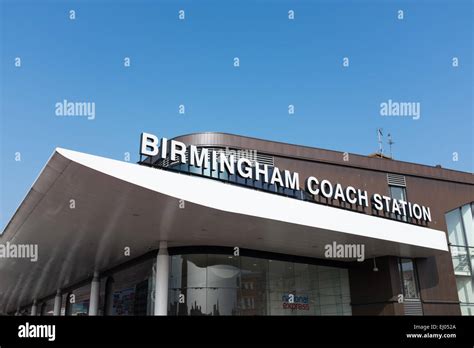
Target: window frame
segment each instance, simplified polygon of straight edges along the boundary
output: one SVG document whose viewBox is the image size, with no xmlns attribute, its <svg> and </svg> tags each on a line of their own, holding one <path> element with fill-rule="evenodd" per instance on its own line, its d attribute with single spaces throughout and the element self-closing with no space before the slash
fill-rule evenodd
<svg viewBox="0 0 474 348">
<path fill-rule="evenodd" d="M 399 257 L 398 259 L 398 263 L 401 289 L 401 293 L 403 294 L 403 298 L 405 299 L 412 300 L 417 300 L 421 301 L 421 295 L 418 272 L 417 267 L 416 259 Z M 416 292 L 418 297 L 407 297 L 406 291 L 405 290 L 405 286 L 403 274 L 404 273 L 402 265 L 402 260 L 410 260 L 412 264 L 413 268 L 413 272 L 415 287 Z"/>
</svg>

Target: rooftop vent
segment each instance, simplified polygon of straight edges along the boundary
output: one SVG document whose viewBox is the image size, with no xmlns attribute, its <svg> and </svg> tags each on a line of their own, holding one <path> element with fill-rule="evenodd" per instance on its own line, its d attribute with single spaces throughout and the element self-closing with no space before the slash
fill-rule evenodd
<svg viewBox="0 0 474 348">
<path fill-rule="evenodd" d="M 406 187 L 406 181 L 405 176 L 401 175 L 388 173 L 387 176 L 387 181 L 389 185 L 394 186 Z"/>
</svg>

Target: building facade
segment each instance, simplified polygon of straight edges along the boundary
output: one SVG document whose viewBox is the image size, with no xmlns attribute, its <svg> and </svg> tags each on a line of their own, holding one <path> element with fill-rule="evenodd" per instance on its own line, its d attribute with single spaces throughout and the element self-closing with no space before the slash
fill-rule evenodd
<svg viewBox="0 0 474 348">
<path fill-rule="evenodd" d="M 38 259 L 34 262 L 26 258 L 0 258 L 0 302 L 0 311 L 10 314 L 49 315 L 448 315 L 474 314 L 473 280 L 474 250 L 473 214 L 474 184 L 472 174 L 435 167 L 397 161 L 381 156 L 365 156 L 281 143 L 222 133 L 197 133 L 162 141 L 157 153 L 142 157 L 139 163 L 128 163 L 61 149 L 55 151 L 1 236 L 0 245 L 38 245 Z"/>
</svg>

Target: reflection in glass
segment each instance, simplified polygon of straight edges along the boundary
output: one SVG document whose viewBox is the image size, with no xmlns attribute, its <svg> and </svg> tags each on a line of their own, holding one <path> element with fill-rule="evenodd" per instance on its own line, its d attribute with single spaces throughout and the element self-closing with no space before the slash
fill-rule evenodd
<svg viewBox="0 0 474 348">
<path fill-rule="evenodd" d="M 189 165 L 189 171 L 190 173 L 202 175 L 202 168 L 200 167 L 195 166 L 191 165 Z"/>
<path fill-rule="evenodd" d="M 465 231 L 466 243 L 467 246 L 474 247 L 474 224 L 473 213 L 471 210 L 471 205 L 468 204 L 461 207 L 461 213 L 463 221 L 463 226 Z"/>
<path fill-rule="evenodd" d="M 54 298 L 51 299 L 42 303 L 40 311 L 42 317 L 43 316 L 53 316 L 54 312 Z"/>
<path fill-rule="evenodd" d="M 470 270 L 468 250 L 465 246 L 451 246 L 450 249 L 453 263 L 454 273 L 457 275 L 463 275 L 468 276 L 471 274 Z"/>
<path fill-rule="evenodd" d="M 207 289 L 207 315 L 236 315 L 238 310 L 237 304 L 239 296 L 239 288 L 221 288 L 211 287 Z"/>
<path fill-rule="evenodd" d="M 404 297 L 410 299 L 419 299 L 419 294 L 418 289 L 416 272 L 415 270 L 413 261 L 410 259 L 400 259 L 400 271 L 402 279 L 402 284 Z"/>
<path fill-rule="evenodd" d="M 235 288 L 239 287 L 240 281 L 240 269 L 238 263 L 238 258 L 233 256 L 223 255 L 208 255 L 207 266 L 207 286 L 210 287 L 231 288 Z"/>
<path fill-rule="evenodd" d="M 446 222 L 448 229 L 450 248 L 454 271 L 456 279 L 461 310 L 462 315 L 474 315 L 474 297 L 473 280 L 472 276 L 474 268 L 474 203 L 466 204 L 445 214 Z"/>
<path fill-rule="evenodd" d="M 267 301 L 267 288 L 268 260 L 245 257 L 241 257 L 241 275 L 240 298 L 240 315 L 266 315 Z"/>
<path fill-rule="evenodd" d="M 171 257 L 169 288 L 169 315 L 351 315 L 349 282 L 347 270 L 337 268 L 241 256 L 237 257 L 217 254 L 202 255 L 176 255 Z"/>
<path fill-rule="evenodd" d="M 74 290 L 71 294 L 69 298 L 68 304 L 68 315 L 77 316 L 86 316 L 88 315 L 90 295 L 90 284 L 88 284 Z"/>
<path fill-rule="evenodd" d="M 405 187 L 393 186 L 389 186 L 390 190 L 390 197 L 397 200 L 402 201 L 407 201 L 406 193 L 406 189 Z M 405 215 L 400 215 L 392 213 L 390 217 L 395 218 L 398 220 L 407 221 L 407 216 Z"/>
<path fill-rule="evenodd" d="M 129 316 L 137 316 L 150 314 L 154 313 L 151 304 L 151 281 L 149 281 L 151 277 L 153 260 L 147 260 L 145 261 L 114 273 L 103 282 L 104 287 L 103 292 L 103 299 L 102 307 L 105 307 L 106 315 Z"/>
<path fill-rule="evenodd" d="M 446 222 L 448 229 L 449 241 L 452 245 L 459 246 L 466 246 L 466 241 L 464 237 L 464 232 L 462 226 L 462 222 L 460 213 L 460 209 L 456 209 L 446 214 Z"/>
</svg>

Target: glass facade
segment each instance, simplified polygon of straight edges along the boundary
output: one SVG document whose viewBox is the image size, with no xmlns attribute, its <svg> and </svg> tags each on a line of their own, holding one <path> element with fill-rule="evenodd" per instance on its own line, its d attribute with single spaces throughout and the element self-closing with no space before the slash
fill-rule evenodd
<svg viewBox="0 0 474 348">
<path fill-rule="evenodd" d="M 138 316 L 151 315 L 153 312 L 151 297 L 152 291 L 152 272 L 153 260 L 150 259 L 115 272 L 101 279 L 100 294 L 100 310 L 104 315 L 129 316 Z"/>
<path fill-rule="evenodd" d="M 351 315 L 348 269 L 309 264 L 244 256 L 231 256 L 227 254 L 184 254 L 170 256 L 168 315 L 214 315 L 249 316 L 258 315 Z M 119 316 L 131 316 L 154 315 L 155 257 L 142 261 L 121 267 L 116 271 L 109 272 L 100 278 L 99 301 L 98 315 Z M 90 282 L 62 294 L 61 315 L 74 316 L 85 316 L 89 314 L 90 293 L 91 287 Z M 52 315 L 54 308 L 54 297 L 38 304 L 38 315 Z M 24 307 L 26 315 L 31 306 Z"/>
<path fill-rule="evenodd" d="M 348 273 L 346 269 L 241 256 L 237 257 L 226 255 L 205 254 L 171 255 L 169 287 L 169 315 L 351 315 Z"/>
<path fill-rule="evenodd" d="M 451 253 L 458 291 L 458 296 L 461 303 L 461 311 L 463 315 L 474 315 L 474 248 L 474 203 L 470 203 L 451 211 L 445 215 L 448 232 Z"/>
<path fill-rule="evenodd" d="M 54 298 L 52 298 L 42 303 L 40 309 L 41 316 L 53 316 L 54 312 Z"/>
<path fill-rule="evenodd" d="M 65 311 L 65 315 L 76 316 L 87 316 L 89 312 L 90 293 L 90 289 L 91 285 L 87 284 L 76 289 L 70 293 L 66 296 Z"/>
</svg>

